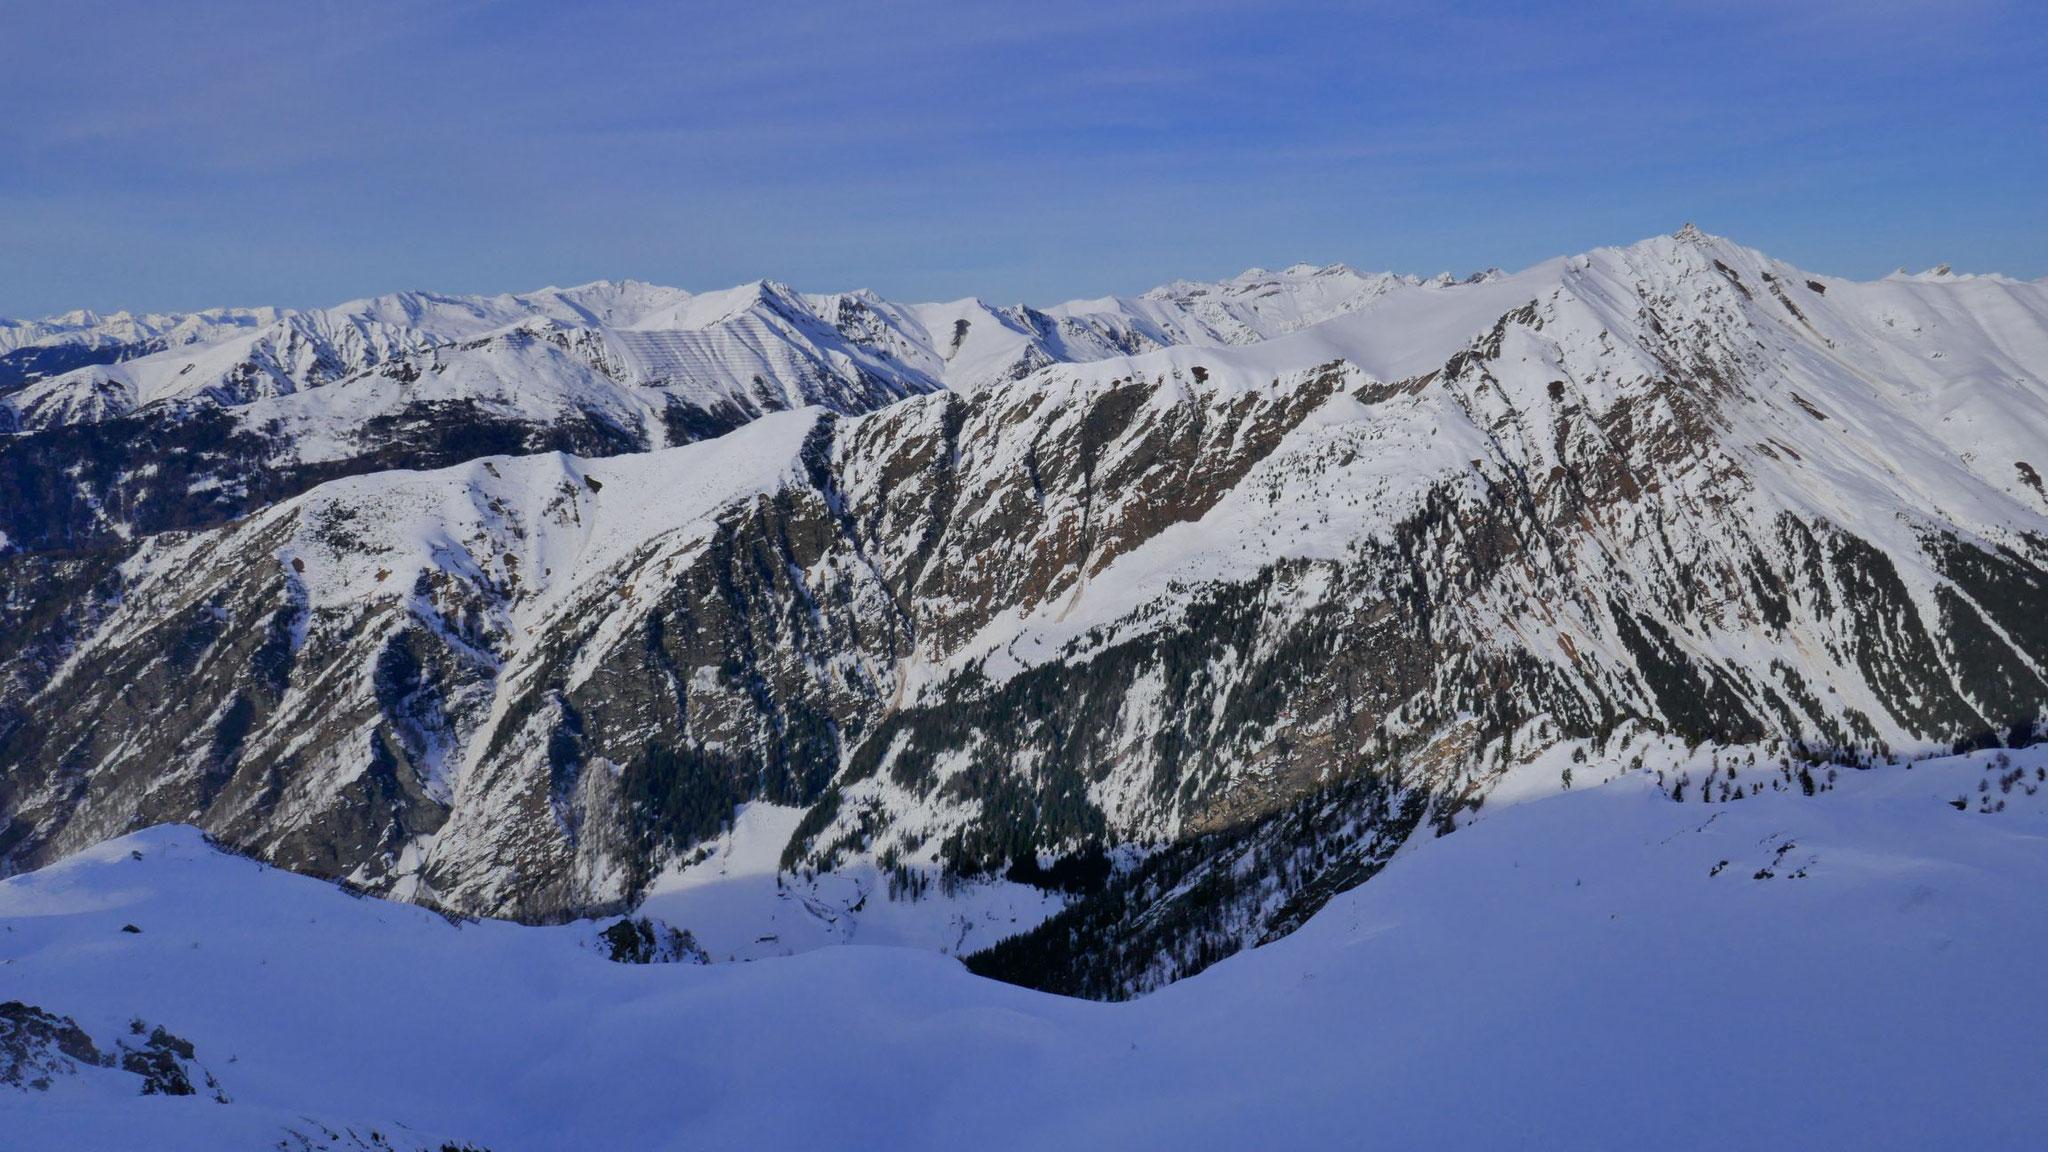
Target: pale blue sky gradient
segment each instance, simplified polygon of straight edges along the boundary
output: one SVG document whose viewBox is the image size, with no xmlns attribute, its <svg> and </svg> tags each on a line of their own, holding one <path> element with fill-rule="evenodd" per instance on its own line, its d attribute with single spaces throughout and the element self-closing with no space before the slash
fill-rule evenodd
<svg viewBox="0 0 2048 1152">
<path fill-rule="evenodd" d="M 189 4 L 0 0 L 0 315 L 265 303 L 314 305 L 404 288 L 497 292 L 623 276 L 708 289 L 767 276 L 816 292 L 866 286 L 898 298 L 1051 302 L 1307 259 L 1423 273 L 1508 267 L 1697 223 L 1821 272 L 1873 277 L 1901 264 L 2048 276 L 2048 5 L 1990 0 L 1685 0 L 1575 3 L 1049 2 L 534 3 L 527 0 L 359 0 Z"/>
</svg>

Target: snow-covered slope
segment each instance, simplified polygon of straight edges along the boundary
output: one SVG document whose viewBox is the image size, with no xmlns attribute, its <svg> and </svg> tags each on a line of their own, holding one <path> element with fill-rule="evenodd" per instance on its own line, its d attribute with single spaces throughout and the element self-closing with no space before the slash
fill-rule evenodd
<svg viewBox="0 0 2048 1152">
<path fill-rule="evenodd" d="M 444 1141 L 503 1152 L 582 1148 L 1244 1148 L 1248 1147 L 2016 1149 L 2039 1146 L 2048 1114 L 2034 1083 L 2048 1055 L 2048 991 L 2035 962 L 2048 940 L 2037 897 L 2048 878 L 2048 758 L 2036 748 L 1844 773 L 1834 788 L 1806 797 L 1771 765 L 1742 772 L 1761 791 L 1737 803 L 1673 803 L 1647 771 L 1563 792 L 1551 775 L 1455 836 L 1418 844 L 1293 934 L 1134 1004 L 1085 1004 L 984 981 L 929 951 L 851 947 L 741 965 L 613 964 L 595 947 L 597 927 L 459 923 L 212 852 L 190 829 L 157 828 L 0 883 L 0 982 L 6 996 L 71 1021 L 105 1050 L 143 1043 L 131 1020 L 189 1042 L 194 1096 L 141 1096 L 139 1074 L 54 1060 L 45 1092 L 0 1086 L 0 1130 L 19 1146 L 76 1149 L 440 1148 Z"/>
<path fill-rule="evenodd" d="M 0 319 L 0 397 L 16 391 L 25 384 L 90 365 L 129 360 L 171 348 L 218 343 L 232 338 L 239 332 L 275 323 L 287 312 L 275 308 L 219 309 L 187 314 L 132 314 L 122 311 L 107 316 L 84 310 L 37 320 Z"/>
<path fill-rule="evenodd" d="M 1276 273 L 1256 268 L 1216 284 L 1181 280 L 1138 296 L 1074 301 L 1041 311 L 1022 306 L 995 308 L 977 299 L 912 307 L 909 311 L 924 328 L 927 341 L 943 363 L 941 374 L 950 388 L 966 390 L 1018 380 L 1053 364 L 1095 362 L 1178 345 L 1200 348 L 1257 343 L 1358 310 L 1389 294 L 1453 286 L 1447 273 L 1428 280 L 1389 273 L 1361 274 L 1341 264 L 1319 267 L 1301 263 Z M 1463 283 L 1480 284 L 1498 275 L 1491 272 L 1472 276 Z"/>
<path fill-rule="evenodd" d="M 966 955 L 1039 925 L 1066 905 L 1060 894 L 1010 880 L 996 879 L 929 886 L 910 900 L 901 880 L 868 863 L 821 874 L 785 873 L 781 859 L 806 810 L 754 801 L 741 807 L 730 826 L 694 855 L 653 880 L 634 913 L 662 923 L 684 926 L 713 962 L 790 955 L 832 945 L 851 944 L 915 947 L 952 955 Z"/>
<path fill-rule="evenodd" d="M 1499 270 L 1490 270 L 1456 281 L 1447 273 L 1427 279 L 1389 273 L 1361 273 L 1340 263 L 1320 267 L 1302 262 L 1277 272 L 1256 268 L 1215 284 L 1183 280 L 1152 290 L 1133 301 L 1116 301 L 1117 310 L 1135 312 L 1170 328 L 1186 328 L 1192 321 L 1221 343 L 1243 346 L 1304 328 L 1360 309 L 1383 296 L 1416 288 L 1446 288 L 1456 283 L 1475 284 L 1499 277 Z M 1063 314 L 1090 310 L 1090 303 L 1082 302 L 1057 309 Z M 1200 343 L 1191 339 L 1174 343 Z"/>
</svg>

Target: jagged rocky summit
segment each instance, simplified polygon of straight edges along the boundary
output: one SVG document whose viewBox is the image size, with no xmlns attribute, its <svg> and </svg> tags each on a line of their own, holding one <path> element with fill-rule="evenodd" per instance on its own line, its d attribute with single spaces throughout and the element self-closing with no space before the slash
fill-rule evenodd
<svg viewBox="0 0 2048 1152">
<path fill-rule="evenodd" d="M 1568 754 L 1563 780 L 1669 760 L 1678 799 L 1761 786 L 1750 764 L 1855 763 L 2036 738 L 2048 710 L 2048 284 L 1941 272 L 1861 283 L 1812 274 L 1690 227 L 1673 236 L 1458 281 L 1303 266 L 1044 310 L 801 295 L 771 283 L 700 296 L 631 282 L 488 299 L 401 295 L 319 311 L 89 317 L 1 326 L 0 557 L 0 860 L 20 870 L 149 823 L 188 822 L 274 863 L 463 913 L 549 921 L 679 900 L 702 872 L 748 857 L 777 877 L 758 899 L 836 940 L 889 916 L 949 923 L 1005 884 L 1046 894 L 1006 928 L 944 934 L 984 971 L 1068 992 L 1126 997 L 1287 931 L 1415 838 L 1452 830 L 1513 767 Z M 1711 778 L 1675 775 L 1708 756 Z"/>
</svg>

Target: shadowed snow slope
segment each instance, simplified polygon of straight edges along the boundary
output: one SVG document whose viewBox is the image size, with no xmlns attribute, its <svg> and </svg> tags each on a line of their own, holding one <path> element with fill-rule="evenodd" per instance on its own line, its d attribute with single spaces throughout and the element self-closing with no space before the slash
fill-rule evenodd
<svg viewBox="0 0 2048 1152">
<path fill-rule="evenodd" d="M 1510 804 L 1454 836 L 1410 846 L 1374 882 L 1334 900 L 1301 931 L 1137 1002 L 1103 1006 L 983 981 L 931 952 L 847 946 L 745 965 L 613 965 L 592 949 L 593 927 L 449 921 L 212 851 L 188 828 L 139 832 L 0 884 L 0 990 L 111 1041 L 136 1017 L 186 1038 L 232 1102 L 136 1095 L 132 1077 L 90 1067 L 38 1093 L 0 1087 L 0 1127 L 18 1147 L 210 1149 L 293 1147 L 428 1147 L 450 1138 L 496 1149 L 647 1148 L 1801 1148 L 2038 1148 L 2048 1123 L 2037 1075 L 2048 1062 L 2048 991 L 2036 962 L 2048 937 L 2038 898 L 2048 880 L 2048 798 L 2036 795 L 2048 749 L 1846 772 L 1832 792 L 1766 791 L 1737 803 L 1672 803 L 1647 772 Z"/>
</svg>

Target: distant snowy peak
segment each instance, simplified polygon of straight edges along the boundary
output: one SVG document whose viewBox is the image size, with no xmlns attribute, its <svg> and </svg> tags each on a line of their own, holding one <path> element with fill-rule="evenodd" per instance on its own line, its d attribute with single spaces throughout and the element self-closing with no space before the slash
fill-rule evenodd
<svg viewBox="0 0 2048 1152">
<path fill-rule="evenodd" d="M 0 353 L 40 344 L 71 343 L 92 346 L 114 343 L 139 343 L 160 338 L 172 344 L 200 342 L 227 331 L 273 322 L 290 310 L 267 308 L 225 308 L 192 313 L 134 314 L 125 311 L 103 314 L 84 309 L 35 320 L 0 319 Z"/>
<path fill-rule="evenodd" d="M 1018 380 L 1055 365 L 1092 363 L 1169 348 L 1248 346 L 1300 331 L 1359 310 L 1393 293 L 1450 287 L 1457 283 L 1447 273 L 1427 280 L 1393 273 L 1361 273 L 1341 264 L 1322 266 L 1300 263 L 1278 272 L 1255 268 L 1220 282 L 1179 280 L 1134 297 L 1107 297 L 1072 301 L 1042 310 L 1023 305 L 998 307 L 975 297 L 946 304 L 913 305 L 908 310 L 922 323 L 931 349 L 943 363 L 942 378 L 954 390 L 970 391 Z M 1484 283 L 1501 275 L 1496 269 L 1467 278 L 1463 284 Z"/>
<path fill-rule="evenodd" d="M 1451 286 L 1451 278 L 1359 273 L 1343 265 L 1297 265 L 1276 273 L 1257 268 L 1217 284 L 1179 281 L 1136 297 L 1074 301 L 1047 309 L 992 306 L 974 298 L 949 304 L 898 304 L 866 291 L 813 295 L 769 279 L 703 294 L 627 279 L 490 297 L 406 291 L 314 310 L 247 309 L 155 316 L 73 314 L 36 321 L 0 321 L 0 396 L 13 391 L 8 422 L 26 428 L 101 421 L 157 405 L 231 407 L 308 392 L 386 369 L 407 377 L 489 349 L 495 337 L 586 331 L 599 338 L 580 341 L 586 368 L 617 386 L 680 389 L 689 404 L 745 411 L 821 403 L 853 412 L 869 402 L 946 387 L 969 389 L 1021 378 L 1052 364 L 1088 362 L 1170 346 L 1244 345 L 1282 335 L 1358 309 L 1393 291 Z M 349 405 L 361 420 L 385 410 Z"/>
<path fill-rule="evenodd" d="M 688 439 L 773 411 L 816 403 L 851 412 L 940 386 L 909 340 L 891 332 L 887 310 L 868 306 L 864 317 L 857 297 L 804 297 L 770 281 L 703 296 L 628 280 L 494 298 L 407 292 L 277 317 L 203 342 L 167 347 L 131 360 L 92 364 L 28 384 L 7 401 L 20 428 L 31 429 L 119 418 L 140 410 L 263 407 L 246 413 L 249 422 L 293 435 L 312 427 L 337 435 L 337 422 L 363 426 L 424 404 L 479 404 L 523 424 L 549 424 L 579 413 L 597 413 L 646 448 Z M 536 341 L 552 345 L 555 352 L 534 351 Z M 678 429 L 661 430 L 678 411 Z M 818 314 L 828 305 L 838 323 Z"/>
<path fill-rule="evenodd" d="M 1448 272 L 1426 279 L 1398 273 L 1362 273 L 1340 263 L 1323 266 L 1299 263 L 1277 272 L 1255 268 L 1215 284 L 1180 280 L 1145 293 L 1139 300 L 1169 305 L 1204 325 L 1224 343 L 1247 344 L 1292 332 L 1356 310 L 1390 293 L 1411 289 L 1448 287 L 1457 282 Z M 1464 282 L 1480 283 L 1498 273 L 1480 273 Z"/>
<path fill-rule="evenodd" d="M 103 315 L 88 311 L 77 311 L 39 320 L 0 319 L 0 399 L 32 383 L 94 365 L 131 360 L 168 349 L 211 344 L 233 338 L 236 334 L 273 323 L 289 313 L 278 308 L 221 309 L 198 313 L 134 315 L 126 312 Z M 0 427 L 5 427 L 5 408 L 0 406 Z"/>
</svg>

